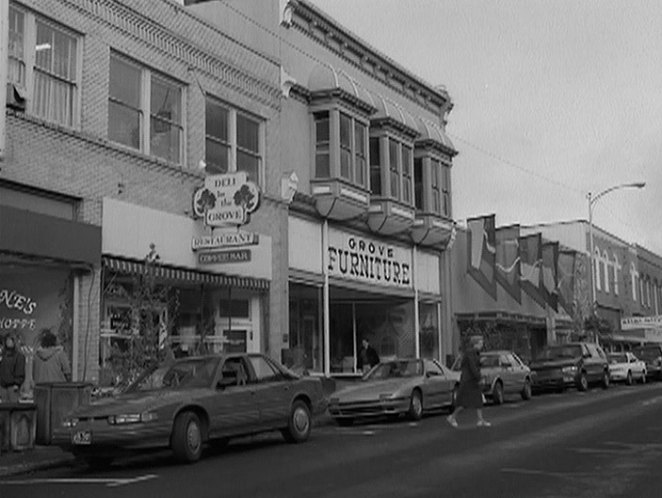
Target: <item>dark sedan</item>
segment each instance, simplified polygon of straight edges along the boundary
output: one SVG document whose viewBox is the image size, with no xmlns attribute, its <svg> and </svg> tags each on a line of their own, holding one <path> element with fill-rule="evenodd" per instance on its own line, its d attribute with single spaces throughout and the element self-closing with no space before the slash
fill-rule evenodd
<svg viewBox="0 0 662 498">
<path fill-rule="evenodd" d="M 279 429 L 288 441 L 297 443 L 307 440 L 311 431 L 313 415 L 322 412 L 325 407 L 321 381 L 316 378 L 298 376 L 270 358 L 260 354 L 228 354 L 181 359 L 149 370 L 123 393 L 115 397 L 100 400 L 76 410 L 65 420 L 63 427 L 54 429 L 54 442 L 92 465 L 99 466 L 106 465 L 116 456 L 127 451 L 170 447 L 179 461 L 194 462 L 200 458 L 204 444 L 208 442 L 224 443 L 232 437 Z"/>
</svg>

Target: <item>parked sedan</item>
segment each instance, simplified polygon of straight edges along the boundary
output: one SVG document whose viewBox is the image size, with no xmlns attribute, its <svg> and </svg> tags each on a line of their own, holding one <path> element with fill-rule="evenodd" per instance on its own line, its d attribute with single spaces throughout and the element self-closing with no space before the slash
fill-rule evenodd
<svg viewBox="0 0 662 498">
<path fill-rule="evenodd" d="M 79 408 L 68 417 L 61 428 L 54 428 L 53 442 L 94 466 L 107 465 L 114 457 L 127 451 L 170 447 L 179 461 L 194 462 L 200 458 L 204 444 L 208 442 L 225 443 L 232 437 L 279 429 L 288 441 L 298 443 L 307 440 L 311 431 L 313 416 L 325 409 L 325 403 L 320 379 L 297 376 L 270 358 L 260 354 L 230 354 L 187 358 L 150 369 L 123 393 L 115 397 L 100 400 Z"/>
<path fill-rule="evenodd" d="M 609 365 L 609 370 L 611 381 L 624 381 L 627 385 L 631 385 L 635 379 L 645 384 L 647 374 L 645 361 L 639 360 L 632 352 L 623 352 L 619 353 L 608 353 Z"/>
<path fill-rule="evenodd" d="M 459 375 L 434 360 L 403 358 L 383 361 L 371 369 L 361 380 L 334 393 L 329 400 L 329 413 L 339 425 L 351 425 L 355 419 L 387 415 L 392 416 L 407 415 L 414 420 L 420 419 L 425 411 L 452 406 L 454 391 L 459 381 Z"/>
<path fill-rule="evenodd" d="M 519 395 L 525 400 L 531 399 L 532 393 L 532 387 L 531 370 L 514 352 L 505 350 L 494 350 L 480 352 L 481 383 L 483 392 L 486 399 L 490 399 L 496 404 L 503 404 L 506 395 Z M 455 362 L 452 369 L 459 373 L 461 369 L 462 356 L 460 355 Z"/>
<path fill-rule="evenodd" d="M 657 380 L 662 380 L 662 345 L 658 344 L 647 344 L 634 348 L 633 352 L 637 357 L 646 363 L 648 377 Z"/>
</svg>

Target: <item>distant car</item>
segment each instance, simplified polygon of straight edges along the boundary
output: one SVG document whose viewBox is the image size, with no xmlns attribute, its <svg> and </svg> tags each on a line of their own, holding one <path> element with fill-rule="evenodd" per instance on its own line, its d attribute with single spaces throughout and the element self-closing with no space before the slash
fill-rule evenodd
<svg viewBox="0 0 662 498">
<path fill-rule="evenodd" d="M 532 395 L 532 387 L 531 370 L 514 352 L 506 350 L 496 350 L 492 351 L 481 351 L 480 355 L 481 381 L 483 392 L 487 400 L 491 400 L 496 404 L 502 404 L 507 395 L 519 395 L 525 400 L 529 400 Z M 459 374 L 461 370 L 462 355 L 459 355 L 451 369 Z"/>
<path fill-rule="evenodd" d="M 608 388 L 610 383 L 609 366 L 606 354 L 599 345 L 589 342 L 574 342 L 562 344 L 549 345 L 544 348 L 529 365 L 533 373 L 533 391 L 539 391 L 551 389 L 561 391 L 570 386 L 574 386 L 581 391 L 586 391 L 591 383 L 600 383 L 604 389 Z"/>
<path fill-rule="evenodd" d="M 419 420 L 425 411 L 452 406 L 455 390 L 459 381 L 459 375 L 434 360 L 406 358 L 398 358 L 381 362 L 364 375 L 361 380 L 332 394 L 329 400 L 328 410 L 330 414 L 339 425 L 351 425 L 355 420 L 379 416 L 395 416 L 406 415 L 415 420 Z"/>
<path fill-rule="evenodd" d="M 65 421 L 62 427 L 53 429 L 53 443 L 69 451 L 92 466 L 103 466 L 109 464 L 113 458 L 128 451 L 170 447 L 179 461 L 194 462 L 200 458 L 204 443 L 211 442 L 225 444 L 229 438 L 272 430 L 280 430 L 287 441 L 298 443 L 308 439 L 312 425 L 312 417 L 326 408 L 320 379 L 298 376 L 267 356 L 259 354 L 230 354 L 186 358 L 148 370 L 123 393 L 76 409 Z"/>
<path fill-rule="evenodd" d="M 647 373 L 647 377 L 653 379 L 662 380 L 662 346 L 658 344 L 649 344 L 633 348 L 632 352 L 640 359 L 646 363 Z"/>
<path fill-rule="evenodd" d="M 640 360 L 631 352 L 622 352 L 618 353 L 608 353 L 610 377 L 612 381 L 624 381 L 628 386 L 632 384 L 635 379 L 645 384 L 646 380 L 646 365 L 644 361 Z"/>
</svg>

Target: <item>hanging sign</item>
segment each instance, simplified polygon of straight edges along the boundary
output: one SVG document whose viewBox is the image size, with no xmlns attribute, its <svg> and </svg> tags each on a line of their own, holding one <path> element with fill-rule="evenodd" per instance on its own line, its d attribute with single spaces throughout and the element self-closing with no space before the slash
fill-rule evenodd
<svg viewBox="0 0 662 498">
<path fill-rule="evenodd" d="M 192 247 L 193 251 L 205 249 L 212 249 L 230 247 L 236 247 L 254 245 L 259 244 L 259 234 L 255 233 L 235 230 L 224 232 L 216 232 L 211 236 L 203 236 L 192 238 Z"/>
<path fill-rule="evenodd" d="M 256 184 L 248 181 L 247 172 L 242 171 L 234 173 L 206 176 L 204 186 L 195 191 L 193 198 L 193 210 L 196 216 L 203 219 L 206 225 L 212 227 L 219 227 L 240 226 L 248 222 L 250 214 L 258 208 L 260 200 L 260 191 Z"/>
<path fill-rule="evenodd" d="M 198 260 L 200 264 L 238 263 L 251 262 L 251 250 L 234 250 L 231 251 L 202 252 L 198 254 Z"/>
</svg>

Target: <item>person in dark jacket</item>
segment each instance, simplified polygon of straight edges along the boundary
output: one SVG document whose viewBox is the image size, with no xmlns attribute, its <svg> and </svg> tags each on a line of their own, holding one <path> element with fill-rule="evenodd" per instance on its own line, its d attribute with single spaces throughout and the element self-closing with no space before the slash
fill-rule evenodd
<svg viewBox="0 0 662 498">
<path fill-rule="evenodd" d="M 484 419 L 482 411 L 483 403 L 483 398 L 481 386 L 480 358 L 479 354 L 483 346 L 483 340 L 481 336 L 472 336 L 470 340 L 470 346 L 463 356 L 461 364 L 461 374 L 459 387 L 456 398 L 454 412 L 446 418 L 448 422 L 453 427 L 458 427 L 457 416 L 463 409 L 476 409 L 477 417 L 477 426 L 482 427 L 489 427 L 491 424 Z"/>
<path fill-rule="evenodd" d="M 364 338 L 362 341 L 362 347 L 359 353 L 357 361 L 357 366 L 359 370 L 363 370 L 364 372 L 368 370 L 379 363 L 380 359 L 378 354 L 376 350 L 371 346 L 368 340 Z"/>
<path fill-rule="evenodd" d="M 25 379 L 25 358 L 22 353 L 18 350 L 15 337 L 11 335 L 7 335 L 4 340 L 4 347 L 2 353 L 2 358 L 0 361 L 0 398 L 2 402 L 6 402 L 15 403 L 19 401 L 20 395 L 20 389 Z"/>
<path fill-rule="evenodd" d="M 33 370 L 33 377 L 35 384 L 49 382 L 67 382 L 71 380 L 71 371 L 68 358 L 62 347 L 57 345 L 57 338 L 50 330 L 46 329 L 42 333 L 40 347 L 35 351 Z"/>
</svg>

